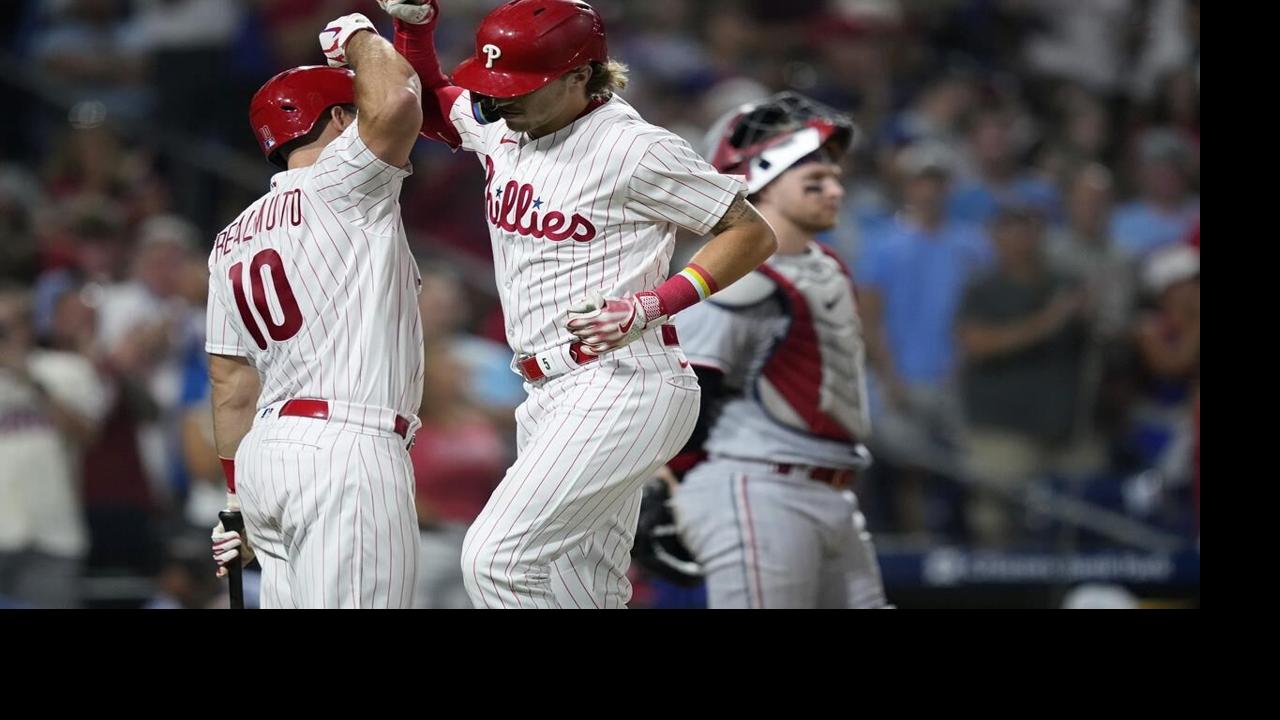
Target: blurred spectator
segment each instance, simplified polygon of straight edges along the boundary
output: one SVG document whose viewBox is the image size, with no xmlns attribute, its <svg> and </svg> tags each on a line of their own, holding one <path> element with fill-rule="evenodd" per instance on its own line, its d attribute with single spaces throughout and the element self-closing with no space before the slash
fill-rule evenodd
<svg viewBox="0 0 1280 720">
<path fill-rule="evenodd" d="M 168 49 L 184 49 L 222 46 L 231 40 L 242 18 L 243 0 L 137 0 L 140 9 L 133 19 L 133 30 L 138 33 L 140 47 L 149 54 Z"/>
<path fill-rule="evenodd" d="M 1143 286 L 1155 306 L 1137 319 L 1136 340 L 1143 381 L 1142 399 L 1134 410 L 1133 425 L 1134 441 L 1146 465 L 1150 467 L 1165 463 L 1167 473 L 1186 477 L 1191 469 L 1191 408 L 1199 387 L 1200 359 L 1200 270 L 1199 251 L 1186 245 L 1176 245 L 1155 253 L 1143 267 Z M 1172 447 L 1177 457 L 1170 458 L 1165 455 Z"/>
<path fill-rule="evenodd" d="M 81 449 L 93 438 L 106 409 L 107 395 L 92 366 L 82 357 L 72 353 L 35 349 L 28 295 L 18 290 L 0 288 L 0 458 L 0 560 L 0 595 L 36 607 L 70 608 L 79 604 L 78 580 L 88 543 L 80 503 Z"/>
<path fill-rule="evenodd" d="M 1167 130 L 1151 130 L 1141 137 L 1139 148 L 1139 180 L 1142 194 L 1141 198 L 1120 207 L 1115 214 L 1112 226 L 1112 234 L 1118 247 L 1132 257 L 1145 255 L 1162 246 L 1180 242 L 1188 236 L 1200 212 L 1200 198 L 1192 194 L 1190 186 L 1190 156 L 1188 144 L 1179 135 Z"/>
<path fill-rule="evenodd" d="M 983 110 L 975 120 L 969 135 L 968 158 L 973 175 L 960 181 L 950 199 L 948 206 L 949 215 L 957 221 L 985 225 L 992 217 L 998 205 L 1011 202 L 1033 203 L 1056 222 L 1060 203 L 1056 188 L 1048 181 L 1038 176 L 1020 160 L 1029 144 L 1029 118 L 1001 109 Z"/>
<path fill-rule="evenodd" d="M 188 495 L 184 510 L 184 519 L 189 526 L 201 527 L 215 523 L 219 512 L 225 505 L 225 479 L 214 441 L 213 420 L 207 372 L 207 362 L 200 354 L 189 354 L 184 363 L 183 389 L 180 400 L 181 445 L 185 472 L 188 479 Z"/>
<path fill-rule="evenodd" d="M 441 263 L 422 263 L 421 270 L 420 308 L 425 339 L 428 349 L 439 342 L 450 345 L 455 359 L 462 369 L 461 384 L 467 389 L 469 402 L 488 415 L 506 431 L 514 431 L 514 410 L 526 397 L 521 377 L 511 370 L 512 352 L 506 345 L 472 334 L 465 329 L 474 322 L 473 311 L 459 273 Z"/>
<path fill-rule="evenodd" d="M 1092 298 L 1093 335 L 1103 340 L 1114 340 L 1126 333 L 1132 321 L 1137 299 L 1137 277 L 1132 261 L 1116 247 L 1111 236 L 1111 215 L 1115 189 L 1111 174 L 1105 167 L 1094 164 L 1082 168 L 1071 180 L 1068 196 L 1066 226 L 1051 233 L 1047 249 L 1054 270 L 1075 278 L 1083 284 Z"/>
<path fill-rule="evenodd" d="M 51 349 L 78 354 L 91 361 L 96 360 L 94 344 L 97 330 L 97 318 L 95 309 L 89 302 L 90 292 L 78 274 L 69 269 L 60 269 L 46 274 L 37 287 L 34 299 L 34 325 L 38 342 L 43 346 Z"/>
<path fill-rule="evenodd" d="M 99 343 L 111 365 L 134 381 L 135 408 L 141 412 L 140 442 L 152 487 L 161 498 L 172 496 L 179 502 L 185 499 L 185 474 L 179 448 L 179 409 L 184 353 L 198 341 L 203 332 L 197 307 L 183 293 L 190 281 L 191 267 L 198 261 L 195 255 L 196 231 L 188 222 L 172 216 L 149 219 L 142 229 L 129 281 L 105 288 L 99 309 Z"/>
<path fill-rule="evenodd" d="M 978 99 L 973 75 L 963 69 L 947 68 L 942 74 L 926 83 L 915 96 L 909 105 L 895 116 L 886 126 L 881 141 L 886 150 L 890 151 L 909 144 L 929 142 L 939 143 L 953 147 L 958 146 L 962 141 L 961 127 Z"/>
<path fill-rule="evenodd" d="M 1199 15 L 1199 0 L 1148 0 L 1140 4 L 1146 12 L 1130 25 L 1136 46 L 1131 87 L 1137 98 L 1150 98 L 1156 91 L 1159 80 L 1174 68 L 1190 66 L 1194 62 L 1198 77 Z"/>
<path fill-rule="evenodd" d="M 922 145 L 906 149 L 898 160 L 904 207 L 899 216 L 869 237 L 855 271 L 869 354 L 876 381 L 873 391 L 873 451 L 877 453 L 876 476 L 885 477 L 902 467 L 902 474 L 890 482 L 900 494 L 898 514 L 904 529 L 921 531 L 926 523 L 923 491 L 925 470 L 946 476 L 954 470 L 959 415 L 951 385 L 954 366 L 953 327 L 961 295 L 972 274 L 989 263 L 990 247 L 976 228 L 948 220 L 944 208 L 952 170 L 945 148 Z"/>
<path fill-rule="evenodd" d="M 786 71 L 780 79 L 787 84 L 810 92 L 815 98 L 834 106 L 857 111 L 859 123 L 866 127 L 880 127 L 893 107 L 893 75 L 895 51 L 903 30 L 903 10 L 898 0 L 834 0 L 826 4 L 826 11 L 810 15 L 808 44 L 815 53 L 816 68 L 784 62 L 777 64 Z M 802 5 L 789 2 L 790 12 L 797 12 Z M 782 6 L 774 12 L 788 12 Z M 773 37 L 773 33 L 764 33 L 765 38 Z"/>
<path fill-rule="evenodd" d="M 126 20 L 127 5 L 119 0 L 70 0 L 52 19 L 52 24 L 38 36 L 33 48 L 34 58 L 49 80 L 62 82 L 78 99 L 101 102 L 108 111 L 136 119 L 146 113 L 149 97 L 143 82 L 146 66 L 140 35 Z"/>
<path fill-rule="evenodd" d="M 1056 96 L 1057 116 L 1056 135 L 1048 140 L 1036 159 L 1037 164 L 1062 187 L 1068 187 L 1074 175 L 1088 164 L 1105 164 L 1115 151 L 1112 133 L 1112 114 L 1107 104 L 1078 87 L 1066 87 Z"/>
<path fill-rule="evenodd" d="M 29 282 L 39 271 L 39 259 L 35 228 L 35 216 L 44 200 L 43 190 L 35 178 L 21 167 L 14 165 L 0 164 L 0 281 Z"/>
<path fill-rule="evenodd" d="M 486 504 L 492 491 L 502 479 L 508 462 L 502 438 L 492 421 L 469 401 L 464 383 L 458 381 L 466 372 L 447 340 L 427 346 L 426 372 L 420 417 L 423 424 L 410 451 L 416 480 L 416 499 L 421 537 L 415 607 L 457 609 L 470 607 L 461 570 L 462 545 L 468 528 Z"/>
<path fill-rule="evenodd" d="M 225 478 L 218 457 L 214 440 L 211 394 L 203 319 L 208 291 L 208 267 L 193 259 L 184 264 L 181 294 L 194 310 L 189 330 L 184 335 L 184 346 L 180 349 L 181 385 L 178 402 L 183 463 L 177 477 L 186 484 L 188 491 L 184 514 L 187 524 L 203 529 L 212 523 L 225 504 Z"/>
<path fill-rule="evenodd" d="M 251 91 L 240 87 L 228 49 L 242 25 L 244 0 L 142 0 L 133 24 L 139 46 L 151 60 L 149 85 L 163 102 L 157 104 L 154 118 L 159 127 L 199 135 L 223 135 L 242 122 L 244 104 L 249 100 Z M 206 100 L 216 96 L 221 100 L 212 104 Z"/>
<path fill-rule="evenodd" d="M 1149 122 L 1153 127 L 1165 127 L 1173 130 L 1189 143 L 1195 154 L 1193 166 L 1193 174 L 1198 174 L 1199 165 L 1198 158 L 1200 139 L 1200 93 L 1199 84 L 1192 69 L 1184 66 L 1170 70 L 1162 77 L 1155 96 L 1151 103 Z"/>
<path fill-rule="evenodd" d="M 1132 0 L 1084 0 L 1069 3 L 1058 0 L 1030 0 L 1027 4 L 1041 23 L 1040 31 L 1028 34 L 1024 49 L 1029 67 L 1043 76 L 1062 79 L 1077 83 L 1100 95 L 1106 96 L 1122 91 L 1124 78 L 1122 71 L 1127 64 L 1126 31 L 1138 4 Z"/>
<path fill-rule="evenodd" d="M 127 188 L 125 153 L 118 135 L 99 122 L 87 126 L 67 129 L 57 146 L 59 151 L 50 157 L 45 173 L 53 197 L 61 199 L 84 195 L 93 195 L 118 200 L 126 194 Z"/>
<path fill-rule="evenodd" d="M 1083 167 L 1070 179 L 1066 226 L 1051 234 L 1048 249 L 1049 262 L 1053 270 L 1080 283 L 1091 299 L 1087 315 L 1089 343 L 1077 407 L 1077 432 L 1081 435 L 1095 435 L 1100 439 L 1117 442 L 1123 433 L 1132 392 L 1132 327 L 1139 298 L 1138 276 L 1133 261 L 1115 246 L 1110 234 L 1112 205 L 1116 189 L 1111 174 L 1104 166 L 1094 164 Z"/>
<path fill-rule="evenodd" d="M 995 268 L 968 287 L 959 313 L 957 333 L 964 359 L 961 385 L 967 423 L 965 475 L 976 484 L 969 508 L 969 529 L 981 545 L 1005 546 L 1018 536 L 1008 498 L 1016 497 L 1030 482 L 1051 475 L 1075 475 L 1097 470 L 1100 460 L 1083 469 L 1075 422 L 1087 338 L 1084 315 L 1089 296 L 1083 289 L 1048 267 L 1042 247 L 1043 220 L 1027 207 L 1002 207 L 991 225 L 997 261 Z"/>
<path fill-rule="evenodd" d="M 86 282 L 96 286 L 104 286 L 119 282 L 129 265 L 131 246 L 125 239 L 123 218 L 119 206 L 100 196 L 84 196 L 63 202 L 56 209 L 56 216 L 49 219 L 43 240 L 45 265 L 51 268 L 65 268 Z M 37 281 L 37 287 L 51 276 L 47 273 Z"/>
</svg>

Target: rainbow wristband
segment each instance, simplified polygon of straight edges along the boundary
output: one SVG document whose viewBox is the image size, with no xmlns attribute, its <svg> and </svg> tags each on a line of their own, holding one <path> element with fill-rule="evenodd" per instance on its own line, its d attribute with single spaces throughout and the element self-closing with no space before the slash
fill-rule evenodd
<svg viewBox="0 0 1280 720">
<path fill-rule="evenodd" d="M 670 278 L 653 292 L 659 300 L 661 316 L 670 317 L 683 310 L 703 300 L 718 291 L 719 287 L 709 272 L 697 264 L 691 263 L 678 274 Z"/>
</svg>

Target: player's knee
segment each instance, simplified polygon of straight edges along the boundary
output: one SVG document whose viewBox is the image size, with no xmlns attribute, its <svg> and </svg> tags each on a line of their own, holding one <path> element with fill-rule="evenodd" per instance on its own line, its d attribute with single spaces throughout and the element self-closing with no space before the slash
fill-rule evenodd
<svg viewBox="0 0 1280 720">
<path fill-rule="evenodd" d="M 507 564 L 504 560 L 500 562 L 497 544 L 468 535 L 462 549 L 461 567 L 468 592 L 474 597 L 481 588 L 491 588 L 497 582 L 505 580 L 504 573 Z"/>
<path fill-rule="evenodd" d="M 517 593 L 528 592 L 549 581 L 547 568 L 505 547 L 503 543 L 495 539 L 482 539 L 469 536 L 464 543 L 462 554 L 462 569 L 467 590 L 473 599 L 504 590 Z"/>
</svg>

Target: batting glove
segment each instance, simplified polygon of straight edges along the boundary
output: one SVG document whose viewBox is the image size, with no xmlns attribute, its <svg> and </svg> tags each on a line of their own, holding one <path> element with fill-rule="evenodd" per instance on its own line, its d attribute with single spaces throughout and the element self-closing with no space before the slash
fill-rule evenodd
<svg viewBox="0 0 1280 720">
<path fill-rule="evenodd" d="M 656 292 L 647 291 L 622 297 L 605 299 L 597 292 L 593 291 L 573 304 L 569 310 L 567 329 L 583 343 L 583 349 L 593 355 L 599 355 L 623 347 L 640 337 L 647 329 L 665 322 L 667 318 Z"/>
<path fill-rule="evenodd" d="M 393 17 L 403 22 L 416 25 L 431 23 L 437 15 L 437 0 L 378 0 L 379 6 Z"/>
<path fill-rule="evenodd" d="M 345 53 L 346 44 L 355 33 L 366 30 L 377 33 L 376 29 L 365 15 L 359 13 L 355 13 L 332 20 L 328 25 L 319 35 L 319 41 L 323 52 L 327 59 L 328 63 L 331 67 L 344 67 L 348 64 Z"/>
<path fill-rule="evenodd" d="M 215 576 L 222 577 L 228 573 L 226 565 L 240 557 L 242 565 L 248 565 L 255 557 L 253 550 L 249 544 L 247 538 L 242 538 L 239 532 L 229 532 L 224 529 L 223 525 L 220 521 L 213 530 L 211 535 L 213 558 L 219 567 Z"/>
</svg>

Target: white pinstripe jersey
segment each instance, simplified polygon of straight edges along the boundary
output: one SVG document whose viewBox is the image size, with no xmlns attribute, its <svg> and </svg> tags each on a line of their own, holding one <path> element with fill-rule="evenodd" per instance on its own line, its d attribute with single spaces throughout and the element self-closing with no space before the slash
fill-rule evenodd
<svg viewBox="0 0 1280 720">
<path fill-rule="evenodd" d="M 420 404 L 423 375 L 423 341 L 417 296 L 421 281 L 400 218 L 399 191 L 410 169 L 392 167 L 377 157 L 360 138 L 356 122 L 324 148 L 314 165 L 275 174 L 270 190 L 219 233 L 209 260 L 210 273 L 206 349 L 208 353 L 248 357 L 263 378 L 259 407 L 294 397 L 318 398 L 392 410 L 413 418 Z"/>
<path fill-rule="evenodd" d="M 504 120 L 482 126 L 474 117 L 469 93 L 461 92 L 449 117 L 461 136 L 463 148 L 477 153 L 486 170 L 485 211 L 492 241 L 496 278 L 505 318 L 507 340 L 515 352 L 533 354 L 574 340 L 564 326 L 569 305 L 592 289 L 610 297 L 651 289 L 666 280 L 678 226 L 703 236 L 719 221 L 745 186 L 740 179 L 720 174 L 673 133 L 645 122 L 631 106 L 616 96 L 555 133 L 536 139 L 509 129 Z"/>
</svg>

